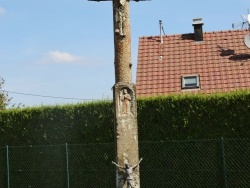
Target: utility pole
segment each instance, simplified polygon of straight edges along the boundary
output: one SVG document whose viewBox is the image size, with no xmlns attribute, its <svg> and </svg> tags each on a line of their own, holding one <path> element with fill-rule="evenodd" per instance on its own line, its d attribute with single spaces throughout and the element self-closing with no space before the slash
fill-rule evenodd
<svg viewBox="0 0 250 188">
<path fill-rule="evenodd" d="M 113 97 L 115 116 L 115 136 L 116 162 L 112 162 L 117 166 L 116 179 L 116 188 L 140 188 L 139 164 L 141 160 L 139 161 L 138 133 L 137 118 L 137 110 L 135 90 L 135 86 L 132 82 L 132 71 L 131 48 L 130 18 L 129 9 L 129 3 L 131 0 L 88 0 L 91 1 L 113 1 L 113 16 L 114 38 L 114 51 L 115 55 L 114 59 L 115 73 L 115 84 L 113 87 Z M 132 0 L 138 2 L 146 0 Z"/>
</svg>

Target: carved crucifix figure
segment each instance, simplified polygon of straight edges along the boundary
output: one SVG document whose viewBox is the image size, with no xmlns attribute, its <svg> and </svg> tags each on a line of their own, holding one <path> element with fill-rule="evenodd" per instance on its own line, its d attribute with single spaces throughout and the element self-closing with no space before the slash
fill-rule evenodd
<svg viewBox="0 0 250 188">
<path fill-rule="evenodd" d="M 112 164 L 116 165 L 119 168 L 123 169 L 125 172 L 125 178 L 127 182 L 127 187 L 130 188 L 134 188 L 134 179 L 133 172 L 135 168 L 137 168 L 140 163 L 143 159 L 142 157 L 137 164 L 133 166 L 130 166 L 130 164 L 126 162 L 124 167 L 119 165 L 113 161 L 112 160 Z"/>
</svg>

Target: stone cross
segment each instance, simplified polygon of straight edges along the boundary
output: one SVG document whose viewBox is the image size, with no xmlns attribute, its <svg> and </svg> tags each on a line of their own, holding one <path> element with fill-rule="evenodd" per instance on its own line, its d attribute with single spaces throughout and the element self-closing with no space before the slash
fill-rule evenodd
<svg viewBox="0 0 250 188">
<path fill-rule="evenodd" d="M 88 0 L 91 1 L 112 1 L 113 5 L 113 20 L 114 42 L 114 50 L 115 54 L 114 58 L 115 74 L 115 84 L 113 87 L 113 96 L 115 116 L 115 135 L 116 157 L 116 164 L 120 164 L 121 166 L 125 166 L 128 164 L 137 164 L 139 160 L 138 134 L 137 117 L 137 111 L 135 91 L 135 86 L 132 82 L 132 71 L 131 48 L 130 20 L 129 7 L 129 3 L 131 0 Z M 125 188 L 132 187 L 130 182 L 133 182 L 133 188 L 140 188 L 139 166 L 136 168 L 134 168 L 130 175 L 131 179 L 130 178 L 128 183 L 127 175 L 122 168 L 117 168 L 116 179 L 116 188 Z M 146 0 L 132 0 L 137 2 Z"/>
</svg>

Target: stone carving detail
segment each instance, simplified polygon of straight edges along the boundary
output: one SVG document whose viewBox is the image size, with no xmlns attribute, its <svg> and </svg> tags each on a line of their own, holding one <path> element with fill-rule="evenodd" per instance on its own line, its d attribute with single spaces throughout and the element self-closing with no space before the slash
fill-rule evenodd
<svg viewBox="0 0 250 188">
<path fill-rule="evenodd" d="M 119 34 L 121 36 L 125 36 L 124 27 L 124 22 L 126 19 L 126 14 L 125 14 L 123 6 L 120 6 L 120 7 L 116 9 L 115 16 L 115 33 Z M 121 1 L 122 3 L 122 0 Z"/>
<path fill-rule="evenodd" d="M 121 114 L 130 115 L 128 114 L 132 115 L 131 110 L 131 102 L 132 98 L 130 94 L 129 95 L 127 88 L 126 90 L 125 88 L 121 90 L 120 93 L 119 97 L 120 111 Z"/>
<path fill-rule="evenodd" d="M 134 186 L 135 186 L 133 173 L 134 169 L 138 167 L 140 163 L 143 159 L 142 157 L 137 164 L 133 166 L 129 166 L 131 165 L 127 162 L 125 162 L 125 166 L 123 166 L 125 167 L 121 166 L 113 161 L 112 160 L 112 164 L 113 164 L 124 171 L 125 172 L 124 175 L 124 179 L 126 180 L 127 184 L 127 188 L 134 188 Z"/>
<path fill-rule="evenodd" d="M 123 7 L 125 5 L 126 1 L 127 0 L 120 0 L 120 3 Z"/>
</svg>

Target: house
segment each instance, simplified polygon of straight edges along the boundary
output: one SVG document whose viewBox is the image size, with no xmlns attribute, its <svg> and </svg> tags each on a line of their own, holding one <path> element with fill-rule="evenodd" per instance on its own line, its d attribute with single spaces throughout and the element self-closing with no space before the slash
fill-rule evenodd
<svg viewBox="0 0 250 188">
<path fill-rule="evenodd" d="M 136 93 L 137 97 L 164 95 L 174 93 L 204 93 L 208 94 L 218 92 L 226 92 L 238 89 L 245 89 L 250 88 L 250 49 L 244 44 L 244 37 L 248 35 L 250 31 L 245 29 L 239 30 L 232 30 L 212 32 L 203 32 L 203 23 L 202 19 L 194 19 L 193 22 L 194 33 L 184 34 L 158 36 L 140 37 L 139 40 L 138 59 L 136 79 Z"/>
</svg>

